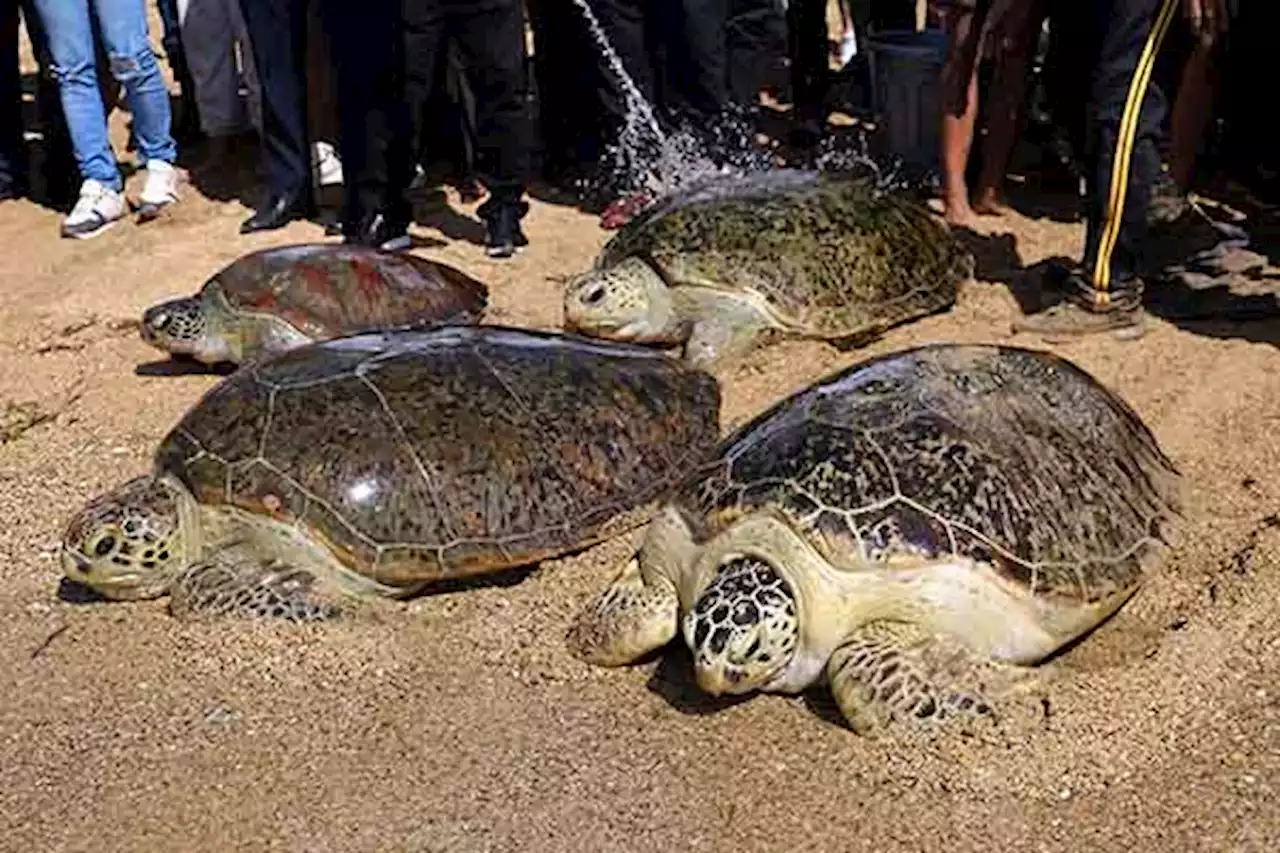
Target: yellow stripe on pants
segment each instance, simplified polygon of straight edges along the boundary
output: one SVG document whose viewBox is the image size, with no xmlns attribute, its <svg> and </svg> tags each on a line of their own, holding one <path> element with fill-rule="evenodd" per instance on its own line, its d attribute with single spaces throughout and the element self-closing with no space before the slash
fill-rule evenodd
<svg viewBox="0 0 1280 853">
<path fill-rule="evenodd" d="M 1129 88 L 1117 136 L 1117 147 L 1114 155 L 1105 223 L 1101 232 L 1093 276 L 1096 297 L 1100 305 L 1107 305 L 1111 271 L 1111 259 L 1120 231 L 1125 203 L 1130 165 L 1142 106 L 1149 84 L 1156 55 L 1178 6 L 1178 0 L 1163 0 L 1155 21 L 1149 33 Z"/>
</svg>

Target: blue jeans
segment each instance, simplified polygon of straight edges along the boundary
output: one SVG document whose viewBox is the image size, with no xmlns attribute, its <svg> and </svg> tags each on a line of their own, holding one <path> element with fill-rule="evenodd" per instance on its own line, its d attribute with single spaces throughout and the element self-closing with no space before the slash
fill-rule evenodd
<svg viewBox="0 0 1280 853">
<path fill-rule="evenodd" d="M 169 94 L 150 44 L 144 0 L 34 0 L 46 30 L 53 67 L 77 162 L 83 179 L 94 179 L 119 192 L 123 184 L 111 145 L 96 68 L 93 15 L 106 48 L 112 75 L 125 86 L 133 124 L 133 134 L 142 166 L 151 159 L 172 163 L 176 162 L 176 145 L 172 137 Z"/>
</svg>

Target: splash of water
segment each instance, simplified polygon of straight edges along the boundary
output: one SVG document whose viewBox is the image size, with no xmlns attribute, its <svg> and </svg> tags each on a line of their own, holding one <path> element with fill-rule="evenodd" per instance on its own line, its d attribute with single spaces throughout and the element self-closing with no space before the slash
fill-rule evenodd
<svg viewBox="0 0 1280 853">
<path fill-rule="evenodd" d="M 710 120 L 705 114 L 672 117 L 664 128 L 655 109 L 630 76 L 587 0 L 573 0 L 608 70 L 618 82 L 625 108 L 625 118 L 616 138 L 606 146 L 604 171 L 583 190 L 603 190 L 612 196 L 642 193 L 652 201 L 717 176 L 743 176 L 776 170 L 791 165 L 759 140 L 754 116 L 743 106 L 731 105 Z M 877 185 L 888 189 L 904 183 L 896 168 L 886 169 L 867 153 L 865 136 L 852 150 L 844 139 L 825 138 L 806 166 L 821 171 L 868 171 L 875 176 Z"/>
</svg>

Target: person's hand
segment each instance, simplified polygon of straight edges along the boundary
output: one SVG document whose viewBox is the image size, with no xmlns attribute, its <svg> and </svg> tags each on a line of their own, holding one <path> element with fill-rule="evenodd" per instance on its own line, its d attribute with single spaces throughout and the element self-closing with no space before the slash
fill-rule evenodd
<svg viewBox="0 0 1280 853">
<path fill-rule="evenodd" d="M 1193 33 L 1207 45 L 1211 45 L 1222 35 L 1226 33 L 1228 25 L 1228 17 L 1227 0 L 1182 0 L 1183 10 L 1189 20 Z"/>
</svg>

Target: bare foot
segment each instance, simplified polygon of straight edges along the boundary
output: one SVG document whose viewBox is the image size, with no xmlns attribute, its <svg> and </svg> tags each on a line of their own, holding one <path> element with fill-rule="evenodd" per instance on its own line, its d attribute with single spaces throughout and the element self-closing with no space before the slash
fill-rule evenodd
<svg viewBox="0 0 1280 853">
<path fill-rule="evenodd" d="M 1000 199 L 996 191 L 980 191 L 976 197 L 972 207 L 973 211 L 982 216 L 1002 216 L 1010 212 L 1010 208 Z"/>
<path fill-rule="evenodd" d="M 969 226 L 973 224 L 975 218 L 973 209 L 966 203 L 947 203 L 944 208 L 943 217 L 946 222 L 952 226 Z"/>
</svg>

